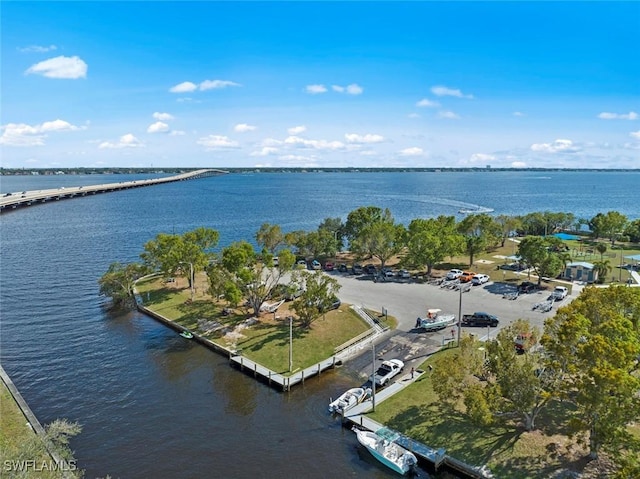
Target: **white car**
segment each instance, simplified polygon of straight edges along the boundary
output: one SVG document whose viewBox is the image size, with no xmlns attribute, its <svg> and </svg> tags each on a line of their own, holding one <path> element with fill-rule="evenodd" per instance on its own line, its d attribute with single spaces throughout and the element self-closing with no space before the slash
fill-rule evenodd
<svg viewBox="0 0 640 479">
<path fill-rule="evenodd" d="M 471 283 L 474 285 L 480 285 L 488 282 L 490 278 L 488 275 L 484 274 L 477 274 L 472 278 Z"/>
<path fill-rule="evenodd" d="M 446 279 L 451 280 L 453 280 L 459 278 L 463 273 L 463 271 L 458 269 L 452 269 L 447 273 L 446 278 Z"/>
<path fill-rule="evenodd" d="M 398 271 L 397 275 L 399 278 L 406 279 L 410 279 L 411 277 L 410 273 L 405 269 L 402 269 Z"/>
</svg>

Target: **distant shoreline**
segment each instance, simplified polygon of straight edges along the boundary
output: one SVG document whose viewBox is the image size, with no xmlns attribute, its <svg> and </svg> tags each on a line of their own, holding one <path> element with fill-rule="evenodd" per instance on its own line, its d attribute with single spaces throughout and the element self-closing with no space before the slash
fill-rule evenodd
<svg viewBox="0 0 640 479">
<path fill-rule="evenodd" d="M 581 168 L 494 168 L 490 167 L 460 168 L 415 167 L 407 168 L 367 168 L 355 167 L 333 168 L 313 168 L 291 167 L 284 168 L 272 167 L 268 168 L 256 167 L 219 167 L 230 173 L 398 173 L 405 172 L 460 173 L 531 172 L 601 172 L 607 173 L 622 172 L 640 172 L 640 168 L 633 169 Z M 203 167 L 173 168 L 121 168 L 117 167 L 103 168 L 82 168 L 0 168 L 0 176 L 37 176 L 112 174 L 169 174 L 184 173 L 201 169 Z"/>
</svg>

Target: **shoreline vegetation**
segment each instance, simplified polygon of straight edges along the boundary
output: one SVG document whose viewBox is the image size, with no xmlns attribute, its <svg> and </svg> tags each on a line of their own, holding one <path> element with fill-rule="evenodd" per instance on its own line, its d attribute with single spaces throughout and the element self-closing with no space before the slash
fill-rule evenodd
<svg viewBox="0 0 640 479">
<path fill-rule="evenodd" d="M 481 173 L 504 172 L 640 172 L 640 169 L 581 168 L 504 168 L 482 167 L 410 167 L 404 168 L 398 167 L 394 168 L 382 167 L 377 168 L 357 167 L 329 168 L 277 167 L 233 167 L 215 166 L 230 173 L 363 173 L 429 172 L 436 173 L 459 172 Z M 183 173 L 200 169 L 205 167 L 153 167 L 149 168 L 111 167 L 106 168 L 86 167 L 77 167 L 75 168 L 0 168 L 0 176 L 45 175 L 81 175 L 104 174 L 166 174 Z"/>
<path fill-rule="evenodd" d="M 446 447 L 450 455 L 479 466 L 486 465 L 504 478 L 557 477 L 559 471 L 596 469 L 583 477 L 634 477 L 640 466 L 634 454 L 640 450 L 640 432 L 637 425 L 640 414 L 640 289 L 623 286 L 637 265 L 622 264 L 625 257 L 640 252 L 637 240 L 639 220 L 631 222 L 618 212 L 599 213 L 591 219 L 579 219 L 568 213 L 536 212 L 519 217 L 470 215 L 457 223 L 453 216 L 413 220 L 408 227 L 395 222 L 390 211 L 371 206 L 352 210 L 344 224 L 340 218 L 326 218 L 316 231 L 283 233 L 278 225 L 263 224 L 254 238 L 258 248 L 244 240 L 215 251 L 219 232 L 204 227 L 181 234 L 159 234 L 143 246 L 142 263 L 112 264 L 100 281 L 101 291 L 119 305 L 131 300 L 134 289 L 148 308 L 199 334 L 206 330 L 210 336 L 274 371 L 294 371 L 305 366 L 296 361 L 315 363 L 332 356 L 337 346 L 361 334 L 367 327 L 339 301 L 339 281 L 319 271 L 330 262 L 334 267 L 368 261 L 373 279 L 382 277 L 388 266 L 408 268 L 415 282 L 443 276 L 448 269 L 459 268 L 501 276 L 504 282 L 513 284 L 529 278 L 541 289 L 552 287 L 571 262 L 594 260 L 600 274 L 589 281 L 623 283 L 609 288 L 586 287 L 580 295 L 547 320 L 543 334 L 526 321 L 516 320 L 499 331 L 488 343 L 466 334 L 456 348 L 430 356 L 419 368 L 429 373 L 376 410 L 374 419 L 433 447 Z M 289 323 L 295 321 L 294 366 L 289 368 Z M 581 237 L 564 240 L 551 235 L 556 232 L 578 232 Z M 516 336 L 524 338 L 522 355 L 514 348 Z M 158 274 L 156 279 L 136 281 L 151 272 Z M 284 308 L 264 311 L 262 307 L 276 303 Z M 350 253 L 343 253 L 343 238 L 348 241 Z M 526 268 L 500 268 L 517 264 Z M 592 233 L 580 231 L 587 224 Z"/>
</svg>

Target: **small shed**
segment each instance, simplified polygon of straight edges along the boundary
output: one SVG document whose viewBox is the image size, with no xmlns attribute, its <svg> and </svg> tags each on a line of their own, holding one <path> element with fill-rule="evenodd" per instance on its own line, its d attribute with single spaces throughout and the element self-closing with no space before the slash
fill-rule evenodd
<svg viewBox="0 0 640 479">
<path fill-rule="evenodd" d="M 563 276 L 566 279 L 586 282 L 591 283 L 597 281 L 598 277 L 597 270 L 595 270 L 594 264 L 587 262 L 574 262 L 567 264 Z"/>
</svg>

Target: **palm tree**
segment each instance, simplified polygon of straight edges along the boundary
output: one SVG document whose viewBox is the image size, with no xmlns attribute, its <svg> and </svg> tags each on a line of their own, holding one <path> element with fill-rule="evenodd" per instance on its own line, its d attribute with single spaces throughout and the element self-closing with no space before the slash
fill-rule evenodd
<svg viewBox="0 0 640 479">
<path fill-rule="evenodd" d="M 603 260 L 603 256 L 604 254 L 607 250 L 607 245 L 604 243 L 598 243 L 595 247 L 596 250 L 600 253 L 601 257 L 601 263 Z"/>
<path fill-rule="evenodd" d="M 597 283 L 604 283 L 605 279 L 607 275 L 612 269 L 612 267 L 609 260 L 602 260 L 594 263 L 594 272 L 597 276 Z"/>
</svg>

